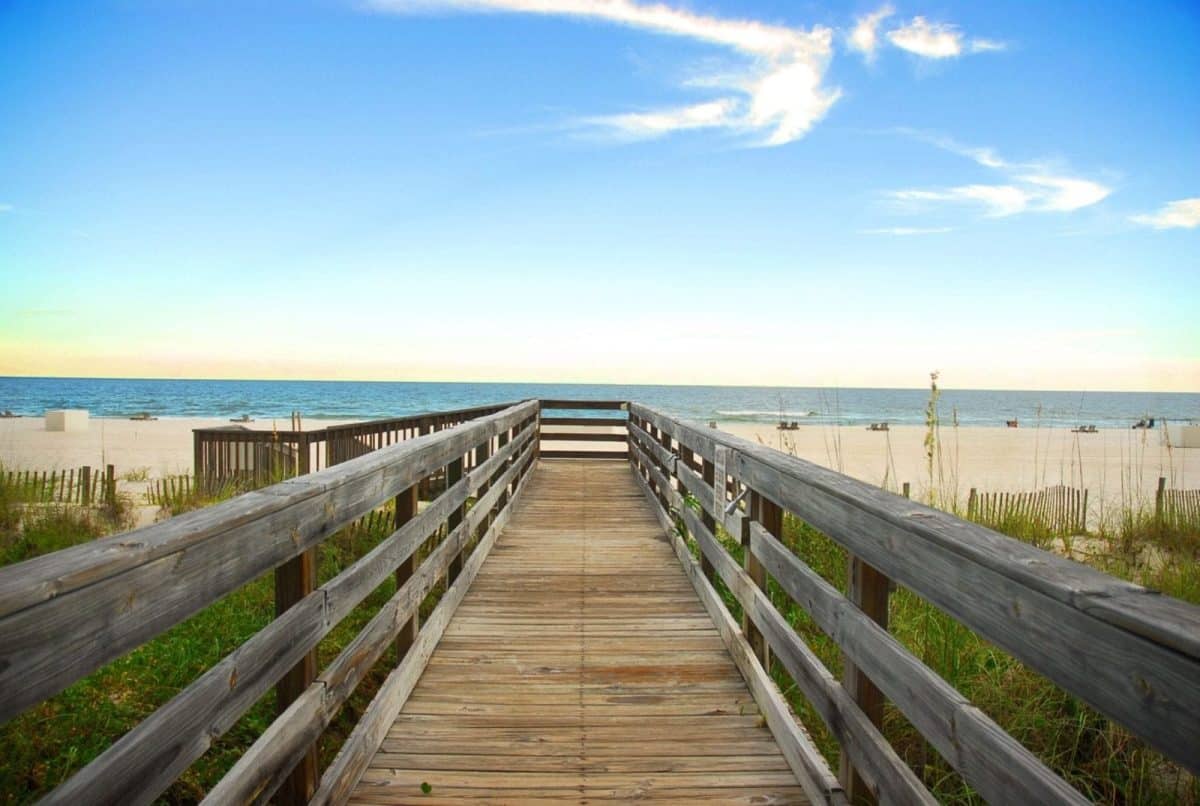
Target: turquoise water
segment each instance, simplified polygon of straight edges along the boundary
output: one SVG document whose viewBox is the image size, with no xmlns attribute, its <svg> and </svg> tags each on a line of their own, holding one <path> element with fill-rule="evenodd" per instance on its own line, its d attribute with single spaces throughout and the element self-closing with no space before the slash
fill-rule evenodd
<svg viewBox="0 0 1200 806">
<path fill-rule="evenodd" d="M 508 384 L 309 381 L 257 381 L 0 377 L 0 409 L 37 417 L 50 408 L 84 408 L 96 416 L 125 416 L 144 411 L 159 416 L 217 416 L 287 417 L 296 409 L 309 418 L 377 418 L 530 398 L 620 399 L 641 401 L 677 416 L 702 421 L 775 422 L 782 417 L 805 424 L 843 423 L 851 425 L 885 420 L 895 424 L 923 424 L 929 390 L 692 386 L 640 386 L 560 384 Z M 1002 425 L 1006 419 L 1017 418 L 1025 425 L 1075 425 L 1084 423 L 1125 428 L 1143 416 L 1176 421 L 1200 419 L 1200 393 L 1164 393 L 944 390 L 939 408 L 944 423 L 956 417 L 961 425 Z"/>
</svg>

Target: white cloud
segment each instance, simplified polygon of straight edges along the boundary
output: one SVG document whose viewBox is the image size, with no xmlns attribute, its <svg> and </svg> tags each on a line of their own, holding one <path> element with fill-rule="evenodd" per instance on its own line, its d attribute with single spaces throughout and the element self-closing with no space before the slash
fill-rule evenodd
<svg viewBox="0 0 1200 806">
<path fill-rule="evenodd" d="M 1138 224 L 1151 227 L 1159 230 L 1175 228 L 1186 228 L 1191 229 L 1200 226 L 1200 198 L 1188 198 L 1169 202 L 1154 213 L 1135 215 L 1131 217 L 1131 221 Z"/>
<path fill-rule="evenodd" d="M 907 24 L 887 32 L 887 38 L 894 46 L 925 58 L 936 59 L 955 58 L 966 52 L 972 53 L 1005 50 L 1007 45 L 998 41 L 979 38 L 967 40 L 957 26 L 951 24 L 930 22 L 921 16 L 916 16 Z"/>
<path fill-rule="evenodd" d="M 953 228 L 947 227 L 930 227 L 926 228 L 918 227 L 891 227 L 887 228 L 883 228 L 860 230 L 860 234 L 879 235 L 907 236 L 937 234 L 951 232 Z"/>
<path fill-rule="evenodd" d="M 630 0 L 367 0 L 373 8 L 396 13 L 428 11 L 500 12 L 563 16 L 601 20 L 666 35 L 677 36 L 726 47 L 747 58 L 749 63 L 736 77 L 723 76 L 711 82 L 737 93 L 690 106 L 642 112 L 587 117 L 578 122 L 608 128 L 622 138 L 659 137 L 674 131 L 717 127 L 762 133 L 766 145 L 778 145 L 799 139 L 817 123 L 837 100 L 841 92 L 822 86 L 832 51 L 832 30 L 819 25 L 808 30 L 745 20 L 706 16 L 660 4 L 646 4 Z M 693 80 L 688 83 L 695 86 L 704 82 Z"/>
<path fill-rule="evenodd" d="M 727 98 L 716 101 L 646 113 L 628 113 L 606 116 L 599 116 L 583 119 L 582 123 L 610 128 L 616 133 L 632 139 L 648 139 L 662 136 L 675 131 L 726 126 L 730 125 L 737 108 L 736 104 Z"/>
<path fill-rule="evenodd" d="M 991 185 L 983 184 L 973 184 L 937 190 L 906 190 L 896 191 L 891 194 L 892 198 L 902 202 L 962 202 L 979 204 L 986 208 L 986 215 L 993 217 L 1003 217 L 1023 212 L 1029 207 L 1034 198 L 1029 192 L 1017 186 L 1004 184 Z"/>
<path fill-rule="evenodd" d="M 1004 181 L 995 183 L 978 183 L 944 188 L 899 190 L 886 193 L 888 197 L 907 206 L 919 206 L 931 203 L 964 203 L 982 206 L 989 217 L 1004 217 L 1026 212 L 1070 212 L 1099 203 L 1111 194 L 1111 188 L 1093 180 L 1057 173 L 1042 163 L 1012 163 L 1000 157 L 993 149 L 965 146 L 949 138 L 908 130 L 900 131 L 944 150 L 970 159 L 980 166 L 1005 175 Z"/>
<path fill-rule="evenodd" d="M 867 62 L 873 61 L 878 43 L 877 31 L 880 23 L 895 12 L 891 5 L 884 5 L 872 13 L 856 18 L 856 25 L 847 38 L 847 44 L 851 49 L 862 52 Z"/>
</svg>

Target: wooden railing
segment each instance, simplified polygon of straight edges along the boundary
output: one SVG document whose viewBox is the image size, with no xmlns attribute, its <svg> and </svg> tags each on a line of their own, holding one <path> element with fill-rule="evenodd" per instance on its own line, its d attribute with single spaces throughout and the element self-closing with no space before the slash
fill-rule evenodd
<svg viewBox="0 0 1200 806">
<path fill-rule="evenodd" d="M 538 452 L 541 458 L 628 460 L 628 403 L 620 401 L 582 400 L 541 400 L 539 420 L 540 441 L 558 446 L 567 443 L 567 447 L 541 447 Z M 545 416 L 547 410 L 554 412 L 604 412 L 597 416 Z"/>
<path fill-rule="evenodd" d="M 280 709 L 278 717 L 206 798 L 211 803 L 262 801 L 278 790 L 282 802 L 328 802 L 357 777 L 419 673 L 521 493 L 536 449 L 538 403 L 530 400 L 445 430 L 404 440 L 327 469 L 273 485 L 157 525 L 50 554 L 0 570 L 0 721 L 10 719 L 274 568 L 277 617 L 51 793 L 45 802 L 66 804 L 147 803 L 159 795 L 274 685 Z M 317 587 L 317 553 L 322 542 L 348 523 L 394 499 L 396 531 L 337 576 Z M 314 744 L 366 673 L 394 645 L 401 659 L 325 774 L 318 779 Z M 394 574 L 399 589 L 329 666 L 317 675 L 316 646 L 363 598 Z M 426 624 L 418 625 L 418 606 L 442 576 L 449 585 Z M 423 480 L 442 471 L 447 482 L 435 498 L 419 508 L 417 495 Z M 433 537 L 436 545 L 418 566 L 417 551 Z"/>
<path fill-rule="evenodd" d="M 330 467 L 390 445 L 455 426 L 467 421 L 492 414 L 514 405 L 510 402 L 443 412 L 433 412 L 333 426 L 306 431 L 292 430 L 255 430 L 234 426 L 194 429 L 194 473 L 198 484 L 206 488 L 216 488 L 232 480 L 241 480 L 248 486 L 257 486 Z"/>
<path fill-rule="evenodd" d="M 839 778 L 811 796 L 825 800 L 930 802 L 932 797 L 879 730 L 886 697 L 963 778 L 988 801 L 1012 803 L 1086 802 L 1082 796 L 888 633 L 888 600 L 891 583 L 904 586 L 1137 735 L 1191 771 L 1200 774 L 1200 609 L 1123 581 L 827 469 L 703 426 L 681 422 L 647 406 L 629 405 L 630 458 L 666 529 L 688 533 L 702 554 L 695 575 L 724 581 L 746 614 L 740 631 L 757 660 L 738 659 L 737 644 L 726 640 L 748 679 L 768 668 L 772 657 L 786 670 L 840 743 L 845 762 Z M 785 510 L 811 525 L 847 550 L 850 557 L 848 593 L 840 593 L 780 541 Z M 766 594 L 768 575 L 806 612 L 843 652 L 844 674 L 840 683 L 793 630 Z M 745 564 L 739 565 L 719 540 L 719 527 L 742 544 Z M 720 626 L 724 606 L 706 583 L 701 596 Z M 778 739 L 790 716 L 767 710 L 766 717 Z M 800 759 L 819 785 L 822 781 L 818 758 Z M 799 740 L 793 752 L 816 752 Z"/>
</svg>

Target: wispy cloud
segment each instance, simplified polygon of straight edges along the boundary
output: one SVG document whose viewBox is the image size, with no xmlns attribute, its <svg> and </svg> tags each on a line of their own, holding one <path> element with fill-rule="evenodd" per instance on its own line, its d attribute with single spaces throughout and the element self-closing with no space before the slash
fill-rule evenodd
<svg viewBox="0 0 1200 806">
<path fill-rule="evenodd" d="M 880 228 L 860 230 L 860 234 L 875 235 L 906 236 L 924 235 L 937 234 L 951 232 L 953 228 L 947 227 L 889 227 L 887 228 Z"/>
<path fill-rule="evenodd" d="M 1176 228 L 1184 228 L 1191 229 L 1200 226 L 1200 198 L 1188 198 L 1169 202 L 1156 212 L 1131 216 L 1130 220 L 1138 224 L 1160 230 Z"/>
<path fill-rule="evenodd" d="M 965 146 L 949 138 L 903 128 L 901 132 L 946 151 L 968 158 L 980 166 L 1004 175 L 1004 181 L 993 183 L 976 183 L 940 188 L 924 188 L 889 191 L 886 196 L 906 206 L 920 206 L 932 203 L 963 203 L 981 206 L 988 217 L 1005 217 L 1026 212 L 1069 212 L 1099 203 L 1111 194 L 1111 188 L 1092 180 L 1064 174 L 1043 163 L 1016 163 L 1003 159 L 991 148 Z"/>
<path fill-rule="evenodd" d="M 10 204 L 0 203 L 0 213 L 5 213 L 10 212 L 15 208 Z"/>
<path fill-rule="evenodd" d="M 967 39 L 957 26 L 947 23 L 930 22 L 921 16 L 916 16 L 907 24 L 891 30 L 887 34 L 888 40 L 896 47 L 925 58 L 934 59 L 942 59 L 958 57 L 966 52 L 974 53 L 1003 50 L 1007 47 L 1000 41 L 978 38 Z"/>
<path fill-rule="evenodd" d="M 883 20 L 893 15 L 894 11 L 893 7 L 889 5 L 884 5 L 874 12 L 863 16 L 857 17 L 855 26 L 847 37 L 847 44 L 850 49 L 860 51 L 868 63 L 874 60 L 879 42 L 877 33 L 879 27 Z"/>
<path fill-rule="evenodd" d="M 840 96 L 839 89 L 822 86 L 832 51 L 832 30 L 822 26 L 806 29 L 767 24 L 753 20 L 718 18 L 658 4 L 639 3 L 634 0 L 368 0 L 369 6 L 382 11 L 401 13 L 440 11 L 521 13 L 595 19 L 666 35 L 683 37 L 731 49 L 749 61 L 737 74 L 720 76 L 707 83 L 731 94 L 690 106 L 584 117 L 579 123 L 601 127 L 624 139 L 650 138 L 688 129 L 720 128 L 757 134 L 764 145 L 781 145 L 800 138 L 827 113 Z"/>
</svg>

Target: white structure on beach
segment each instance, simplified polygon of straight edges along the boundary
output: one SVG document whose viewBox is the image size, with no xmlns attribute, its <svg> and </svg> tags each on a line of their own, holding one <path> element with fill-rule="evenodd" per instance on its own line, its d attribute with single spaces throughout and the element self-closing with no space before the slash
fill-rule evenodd
<svg viewBox="0 0 1200 806">
<path fill-rule="evenodd" d="M 88 431 L 89 415 L 88 410 L 74 409 L 62 409 L 60 410 L 49 410 L 45 412 L 45 427 L 46 431 L 70 432 L 84 432 Z"/>
</svg>

